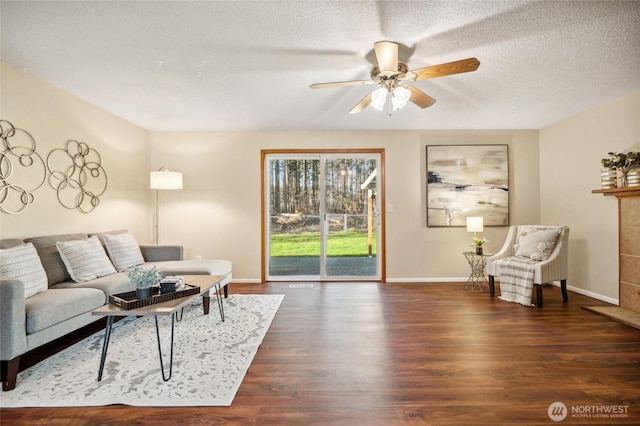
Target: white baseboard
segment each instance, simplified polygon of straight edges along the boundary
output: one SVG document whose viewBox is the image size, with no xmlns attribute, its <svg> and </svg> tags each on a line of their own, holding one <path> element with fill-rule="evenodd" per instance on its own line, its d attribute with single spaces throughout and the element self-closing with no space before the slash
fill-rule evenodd
<svg viewBox="0 0 640 426">
<path fill-rule="evenodd" d="M 389 283 L 458 283 L 467 281 L 469 277 L 442 277 L 440 278 L 387 278 L 386 282 Z M 567 289 L 573 292 L 615 305 L 619 305 L 619 300 L 573 286 L 567 286 Z M 231 283 L 234 284 L 259 284 L 263 282 L 259 279 L 233 279 Z M 552 284 L 557 287 L 560 287 L 559 281 Z"/>
<path fill-rule="evenodd" d="M 456 277 L 450 278 L 387 278 L 386 283 L 425 283 L 462 282 L 466 282 L 468 279 L 468 277 Z M 235 278 L 230 282 L 233 284 L 259 284 L 263 282 L 259 279 L 247 279 Z M 291 280 L 279 280 L 277 281 L 270 281 L 273 282 L 287 282 Z M 300 281 L 299 279 L 294 281 Z"/>
<path fill-rule="evenodd" d="M 462 282 L 466 282 L 468 279 L 468 277 L 447 277 L 445 278 L 387 278 L 386 282 L 389 283 L 433 283 Z"/>
<path fill-rule="evenodd" d="M 567 289 L 570 291 L 589 297 L 602 301 L 618 306 L 619 304 L 619 300 L 614 298 L 609 297 L 573 286 L 567 285 Z M 553 282 L 552 285 L 559 288 L 560 286 L 560 282 Z"/>
<path fill-rule="evenodd" d="M 447 277 L 445 278 L 387 278 L 387 283 L 431 283 L 466 282 L 468 278 L 466 277 Z M 576 287 L 567 285 L 567 290 L 586 296 L 605 302 L 618 306 L 620 300 L 606 296 L 586 290 Z M 560 288 L 560 282 L 554 282 L 553 285 Z"/>
<path fill-rule="evenodd" d="M 583 295 L 602 301 L 618 306 L 620 301 L 617 299 L 602 295 L 590 291 L 567 285 L 567 289 L 576 293 Z M 555 286 L 560 287 L 559 283 L 554 283 Z"/>
</svg>

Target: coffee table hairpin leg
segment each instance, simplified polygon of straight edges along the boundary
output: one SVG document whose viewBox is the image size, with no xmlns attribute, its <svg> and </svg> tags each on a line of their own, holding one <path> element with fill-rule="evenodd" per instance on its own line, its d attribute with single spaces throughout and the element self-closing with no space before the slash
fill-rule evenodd
<svg viewBox="0 0 640 426">
<path fill-rule="evenodd" d="M 98 381 L 101 381 L 102 376 L 106 357 L 108 346 L 110 338 L 112 327 L 114 320 L 114 316 L 107 316 L 107 322 L 105 330 L 105 335 L 103 344 L 103 348 L 101 358 L 98 379 Z"/>
<path fill-rule="evenodd" d="M 171 330 L 170 355 L 168 377 L 165 373 L 164 365 L 161 346 L 158 319 L 157 315 L 154 316 L 155 322 L 160 364 L 163 380 L 166 381 L 170 380 L 172 375 L 174 341 L 175 320 L 177 319 L 177 312 L 171 315 Z M 98 377 L 98 381 L 101 381 L 102 377 L 109 343 L 114 320 L 115 316 L 107 316 L 107 323 L 105 333 Z"/>
<path fill-rule="evenodd" d="M 221 289 L 219 283 L 217 283 L 214 287 L 216 295 L 216 298 L 218 305 L 221 317 L 222 322 L 226 321 L 225 320 L 224 309 L 223 303 L 222 296 L 220 293 Z"/>
<path fill-rule="evenodd" d="M 175 312 L 176 320 L 178 322 L 182 321 L 184 312 L 184 306 L 180 311 L 180 315 L 178 318 L 178 314 L 179 313 Z"/>
<path fill-rule="evenodd" d="M 165 374 L 164 366 L 160 341 L 160 337 L 158 321 L 158 317 L 154 315 L 155 321 L 158 347 L 160 363 L 160 367 L 162 374 L 163 380 L 166 381 L 170 380 L 172 373 L 173 358 L 174 340 L 174 332 L 175 320 L 177 316 L 177 312 L 171 315 L 171 332 L 170 355 L 168 378 Z"/>
</svg>

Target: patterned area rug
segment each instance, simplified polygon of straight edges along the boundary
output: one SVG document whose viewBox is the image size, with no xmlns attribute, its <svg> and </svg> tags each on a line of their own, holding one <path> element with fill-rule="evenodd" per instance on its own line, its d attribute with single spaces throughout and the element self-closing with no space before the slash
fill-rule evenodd
<svg viewBox="0 0 640 426">
<path fill-rule="evenodd" d="M 185 308 L 183 319 L 175 325 L 173 375 L 169 381 L 163 382 L 158 353 L 156 331 L 153 317 L 129 318 L 116 322 L 113 327 L 102 381 L 97 381 L 104 336 L 103 330 L 19 373 L 15 390 L 0 393 L 0 406 L 9 407 L 99 406 L 113 404 L 123 404 L 135 406 L 230 406 L 233 399 L 285 295 L 233 295 L 224 300 L 225 322 L 221 322 L 217 306 L 213 299 L 209 315 L 202 315 L 202 301 L 197 299 Z M 159 317 L 163 355 L 166 367 L 169 361 L 171 317 Z"/>
</svg>

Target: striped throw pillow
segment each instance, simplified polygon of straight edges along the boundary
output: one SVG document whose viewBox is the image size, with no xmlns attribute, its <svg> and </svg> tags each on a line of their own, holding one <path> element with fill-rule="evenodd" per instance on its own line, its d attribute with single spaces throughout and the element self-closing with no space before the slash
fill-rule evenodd
<svg viewBox="0 0 640 426">
<path fill-rule="evenodd" d="M 43 291 L 48 289 L 48 283 L 46 274 L 36 250 L 32 243 L 28 243 L 5 249 L 0 249 L 0 280 L 9 280 L 16 279 L 22 281 L 25 287 L 25 299 Z"/>
<path fill-rule="evenodd" d="M 111 235 L 104 235 L 105 246 L 110 258 L 117 271 L 122 272 L 134 266 L 143 264 L 144 260 L 139 246 L 133 234 L 128 232 L 123 234 Z"/>
<path fill-rule="evenodd" d="M 107 256 L 105 251 L 97 237 L 94 236 L 87 239 L 62 242 L 57 242 L 56 246 L 69 274 L 74 281 L 79 282 L 85 282 L 99 277 L 116 273 L 115 268 Z"/>
</svg>

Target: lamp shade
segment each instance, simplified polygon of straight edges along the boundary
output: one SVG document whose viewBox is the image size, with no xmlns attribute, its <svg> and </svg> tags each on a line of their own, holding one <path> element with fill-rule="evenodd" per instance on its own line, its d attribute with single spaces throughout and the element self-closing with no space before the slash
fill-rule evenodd
<svg viewBox="0 0 640 426">
<path fill-rule="evenodd" d="M 466 221 L 467 227 L 467 231 L 470 232 L 483 232 L 483 217 L 467 217 Z"/>
<path fill-rule="evenodd" d="M 386 101 L 388 92 L 387 88 L 382 87 L 372 92 L 372 100 L 370 106 L 379 111 L 382 111 Z"/>
<path fill-rule="evenodd" d="M 394 110 L 398 110 L 404 107 L 408 102 L 410 98 L 411 94 L 410 90 L 405 88 L 401 86 L 399 86 L 394 89 L 392 96 L 392 104 Z"/>
<path fill-rule="evenodd" d="M 156 171 L 150 172 L 150 185 L 151 189 L 183 189 L 182 173 L 178 172 L 174 172 L 167 170 L 162 170 L 160 171 Z"/>
</svg>

